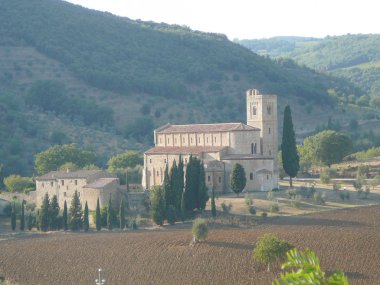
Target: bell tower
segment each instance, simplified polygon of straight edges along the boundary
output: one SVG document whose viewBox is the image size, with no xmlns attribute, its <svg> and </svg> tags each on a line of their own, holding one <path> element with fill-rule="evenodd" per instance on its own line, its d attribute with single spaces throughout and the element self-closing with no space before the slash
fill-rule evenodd
<svg viewBox="0 0 380 285">
<path fill-rule="evenodd" d="M 261 129 L 260 135 L 261 139 L 259 152 L 264 156 L 273 158 L 277 166 L 278 142 L 278 136 L 277 113 L 277 95 L 264 95 L 260 94 L 258 90 L 254 89 L 250 89 L 246 91 L 247 115 L 247 125 Z"/>
</svg>

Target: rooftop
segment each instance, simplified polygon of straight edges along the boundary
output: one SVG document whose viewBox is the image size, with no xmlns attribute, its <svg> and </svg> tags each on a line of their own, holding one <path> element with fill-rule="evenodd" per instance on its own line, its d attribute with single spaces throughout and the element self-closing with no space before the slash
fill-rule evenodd
<svg viewBox="0 0 380 285">
<path fill-rule="evenodd" d="M 260 129 L 241 123 L 219 123 L 215 124 L 197 124 L 179 125 L 175 125 L 167 124 L 155 130 L 158 133 L 194 133 L 215 132 L 238 131 L 259 131 Z"/>
<path fill-rule="evenodd" d="M 102 188 L 119 180 L 117 179 L 119 178 L 99 178 L 93 182 L 83 187 L 86 188 L 93 188 L 97 189 Z"/>
<path fill-rule="evenodd" d="M 173 147 L 154 147 L 150 149 L 145 152 L 147 154 L 196 154 L 212 152 L 218 152 L 223 150 L 227 148 L 228 147 L 222 146 L 185 146 L 181 147 L 179 146 L 175 146 Z"/>
<path fill-rule="evenodd" d="M 36 180 L 48 180 L 61 179 L 80 178 L 87 178 L 93 175 L 104 171 L 102 170 L 83 170 L 73 171 L 69 171 L 65 170 L 67 171 L 52 171 L 48 173 L 36 178 Z"/>
</svg>

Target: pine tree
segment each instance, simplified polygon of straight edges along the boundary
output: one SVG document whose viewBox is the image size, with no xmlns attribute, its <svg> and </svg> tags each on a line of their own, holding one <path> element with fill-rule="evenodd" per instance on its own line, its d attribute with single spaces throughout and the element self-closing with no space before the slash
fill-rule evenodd
<svg viewBox="0 0 380 285">
<path fill-rule="evenodd" d="M 89 213 L 87 201 L 86 200 L 85 205 L 83 220 L 83 226 L 85 232 L 86 230 L 86 233 L 89 229 Z"/>
<path fill-rule="evenodd" d="M 122 198 L 120 205 L 119 211 L 120 225 L 120 229 L 122 229 L 122 231 L 125 227 L 125 207 L 124 198 Z"/>
<path fill-rule="evenodd" d="M 82 209 L 78 193 L 79 192 L 75 191 L 72 199 L 69 211 L 69 226 L 71 230 L 76 231 L 81 229 L 83 225 L 82 218 Z"/>
<path fill-rule="evenodd" d="M 209 198 L 207 192 L 208 188 L 207 190 L 205 179 L 205 173 L 204 166 L 202 161 L 198 160 L 199 167 L 199 171 L 198 190 L 198 209 L 203 210 L 205 209 L 206 205 L 207 202 Z"/>
<path fill-rule="evenodd" d="M 54 195 L 50 203 L 49 208 L 49 215 L 50 219 L 49 224 L 50 230 L 52 230 L 54 231 L 58 229 L 58 217 L 60 208 L 59 207 L 58 200 L 56 195 Z"/>
<path fill-rule="evenodd" d="M 96 230 L 99 231 L 100 231 L 102 226 L 101 217 L 101 213 L 100 209 L 99 198 L 97 199 L 96 216 Z"/>
<path fill-rule="evenodd" d="M 26 201 L 22 200 L 21 207 L 20 223 L 20 230 L 23 231 L 25 230 L 25 202 Z"/>
<path fill-rule="evenodd" d="M 113 227 L 113 218 L 112 220 L 113 212 L 112 205 L 111 196 L 110 196 L 107 209 L 107 222 L 108 230 L 111 231 L 112 231 Z"/>
<path fill-rule="evenodd" d="M 41 231 L 48 231 L 49 227 L 50 218 L 49 211 L 50 205 L 50 201 L 48 193 L 45 193 L 45 194 L 41 208 L 39 218 L 39 226 Z"/>
<path fill-rule="evenodd" d="M 158 225 L 162 226 L 165 218 L 165 211 L 166 207 L 165 202 L 164 192 L 162 187 L 156 187 L 152 190 L 151 195 L 151 213 L 153 221 Z"/>
<path fill-rule="evenodd" d="M 230 178 L 230 182 L 231 188 L 237 195 L 238 197 L 246 185 L 246 178 L 245 171 L 243 167 L 243 166 L 238 163 L 236 163 L 233 167 Z"/>
<path fill-rule="evenodd" d="M 285 171 L 290 177 L 290 187 L 292 187 L 292 178 L 296 176 L 298 172 L 299 168 L 299 156 L 297 150 L 295 135 L 292 119 L 290 106 L 286 105 L 284 112 L 283 131 L 281 148 L 282 154 L 283 167 Z"/>
<path fill-rule="evenodd" d="M 214 186 L 212 190 L 211 206 L 211 213 L 213 218 L 216 218 L 216 208 L 215 199 L 215 195 Z"/>
<path fill-rule="evenodd" d="M 67 231 L 68 229 L 68 219 L 67 204 L 66 199 L 64 202 L 63 217 L 63 227 L 64 231 Z"/>
<path fill-rule="evenodd" d="M 11 226 L 13 231 L 15 231 L 16 227 L 16 209 L 15 202 L 13 202 L 11 212 Z"/>
</svg>

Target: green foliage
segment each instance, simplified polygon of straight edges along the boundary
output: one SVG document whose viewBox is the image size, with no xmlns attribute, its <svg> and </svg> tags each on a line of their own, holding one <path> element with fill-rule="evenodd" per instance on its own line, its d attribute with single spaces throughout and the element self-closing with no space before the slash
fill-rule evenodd
<svg viewBox="0 0 380 285">
<path fill-rule="evenodd" d="M 27 227 L 29 231 L 31 231 L 33 227 L 34 227 L 36 223 L 36 219 L 34 215 L 33 217 L 32 211 L 31 213 L 30 211 L 27 217 Z"/>
<path fill-rule="evenodd" d="M 11 226 L 13 231 L 15 231 L 16 227 L 16 208 L 15 203 L 14 201 L 12 205 L 11 216 Z"/>
<path fill-rule="evenodd" d="M 315 192 L 313 198 L 314 202 L 317 204 L 321 205 L 325 204 L 326 200 L 326 197 L 325 193 L 319 192 Z"/>
<path fill-rule="evenodd" d="M 292 187 L 292 178 L 296 176 L 300 168 L 299 163 L 299 157 L 296 144 L 295 138 L 295 134 L 292 119 L 290 106 L 286 105 L 284 112 L 283 131 L 281 147 L 282 158 L 283 168 L 290 178 L 290 187 Z"/>
<path fill-rule="evenodd" d="M 215 192 L 213 187 L 212 191 L 211 206 L 211 213 L 213 218 L 216 218 L 217 211 L 216 210 L 215 196 Z"/>
<path fill-rule="evenodd" d="M 65 199 L 64 203 L 63 216 L 63 227 L 64 231 L 67 231 L 68 229 L 68 218 L 67 203 Z"/>
<path fill-rule="evenodd" d="M 44 174 L 50 171 L 53 171 L 59 169 L 59 167 L 68 162 L 71 162 L 79 167 L 83 167 L 90 164 L 95 162 L 95 155 L 93 152 L 77 148 L 73 143 L 68 145 L 58 145 L 51 147 L 44 151 L 37 154 L 36 155 L 35 163 L 36 169 L 39 174 Z"/>
<path fill-rule="evenodd" d="M 89 211 L 87 201 L 85 203 L 85 207 L 83 215 L 83 228 L 86 233 L 89 229 Z"/>
<path fill-rule="evenodd" d="M 294 247 L 291 244 L 285 241 L 278 238 L 272 234 L 266 234 L 259 238 L 254 249 L 253 248 L 253 253 L 252 257 L 256 262 L 268 265 L 268 272 L 270 269 L 270 264 L 278 260 L 281 260 L 285 258 L 288 251 Z"/>
<path fill-rule="evenodd" d="M 4 184 L 9 192 L 21 192 L 30 189 L 35 189 L 35 185 L 31 177 L 22 177 L 19 175 L 11 175 L 5 178 L 4 179 Z"/>
<path fill-rule="evenodd" d="M 49 226 L 50 230 L 54 230 L 53 231 L 58 229 L 58 222 L 59 218 L 58 217 L 60 209 L 57 196 L 55 195 L 54 195 L 51 200 L 50 204 L 49 205 Z"/>
<path fill-rule="evenodd" d="M 171 225 L 174 225 L 176 220 L 176 208 L 172 205 L 170 205 L 167 210 L 166 214 L 168 223 Z"/>
<path fill-rule="evenodd" d="M 364 151 L 358 152 L 350 155 L 351 159 L 364 160 L 372 158 L 379 156 L 380 156 L 380 147 L 373 147 Z"/>
<path fill-rule="evenodd" d="M 286 253 L 287 258 L 287 262 L 282 265 L 282 269 L 291 269 L 291 272 L 286 272 L 285 274 L 281 274 L 279 279 L 277 279 L 272 283 L 275 285 L 307 284 L 335 285 L 348 285 L 348 279 L 343 272 L 336 272 L 332 273 L 328 278 L 325 272 L 321 269 L 319 260 L 313 251 L 307 249 L 303 252 L 295 248 Z"/>
<path fill-rule="evenodd" d="M 269 211 L 272 213 L 277 213 L 281 210 L 280 209 L 278 204 L 274 204 L 270 205 Z"/>
<path fill-rule="evenodd" d="M 111 196 L 110 197 L 108 202 L 107 211 L 107 226 L 109 231 L 112 231 L 113 227 L 113 220 L 112 222 L 113 218 L 114 212 L 113 210 Z"/>
<path fill-rule="evenodd" d="M 256 210 L 254 206 L 249 206 L 249 212 L 252 216 L 256 215 Z"/>
<path fill-rule="evenodd" d="M 20 221 L 20 230 L 23 231 L 25 230 L 25 203 L 27 203 L 23 200 L 21 204 L 21 208 Z"/>
<path fill-rule="evenodd" d="M 153 221 L 158 225 L 162 226 L 165 219 L 165 211 L 166 207 L 165 200 L 165 195 L 164 191 L 162 187 L 154 187 L 151 191 L 151 213 Z"/>
<path fill-rule="evenodd" d="M 134 151 L 129 150 L 115 156 L 111 157 L 107 163 L 108 167 L 108 171 L 112 173 L 116 173 L 121 169 L 133 168 L 138 165 L 143 165 L 143 155 L 139 154 Z"/>
<path fill-rule="evenodd" d="M 100 231 L 102 226 L 101 219 L 102 219 L 101 216 L 99 200 L 99 198 L 97 199 L 97 203 L 95 215 L 96 230 L 99 231 Z"/>
<path fill-rule="evenodd" d="M 228 205 L 224 202 L 221 204 L 222 210 L 225 214 L 229 214 L 229 213 L 232 208 L 232 203 L 229 203 Z"/>
<path fill-rule="evenodd" d="M 200 218 L 196 218 L 193 223 L 192 230 L 193 237 L 195 242 L 202 241 L 206 240 L 206 239 L 208 235 L 208 227 L 205 220 Z"/>
<path fill-rule="evenodd" d="M 48 231 L 50 223 L 50 215 L 49 211 L 50 207 L 50 201 L 48 193 L 45 193 L 40 211 L 39 216 L 39 224 L 40 230 L 45 232 Z"/>
<path fill-rule="evenodd" d="M 81 229 L 82 229 L 83 225 L 82 214 L 82 209 L 79 197 L 77 191 L 75 191 L 72 199 L 69 211 L 69 226 L 72 231 L 77 231 Z"/>
<path fill-rule="evenodd" d="M 246 185 L 246 178 L 245 171 L 243 167 L 243 166 L 238 163 L 237 163 L 235 164 L 234 165 L 231 173 L 230 182 L 231 188 L 238 196 L 240 195 L 238 194 L 242 192 Z"/>
<path fill-rule="evenodd" d="M 126 225 L 125 220 L 125 204 L 124 199 L 123 197 L 120 203 L 119 212 L 120 228 L 120 229 L 124 229 Z"/>
</svg>

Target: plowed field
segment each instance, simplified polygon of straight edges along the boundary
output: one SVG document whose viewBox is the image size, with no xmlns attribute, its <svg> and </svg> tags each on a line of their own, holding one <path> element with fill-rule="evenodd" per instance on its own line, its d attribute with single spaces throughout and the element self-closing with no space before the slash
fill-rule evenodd
<svg viewBox="0 0 380 285">
<path fill-rule="evenodd" d="M 191 234 L 189 228 L 167 227 L 157 230 L 116 233 L 55 233 L 0 242 L 0 276 L 6 276 L 21 284 L 66 284 L 94 284 L 98 267 L 102 267 L 108 284 L 269 284 L 278 275 L 278 271 L 267 273 L 250 259 L 253 245 L 257 238 L 265 233 L 271 232 L 301 248 L 309 247 L 317 252 L 323 268 L 328 272 L 338 269 L 344 270 L 350 279 L 350 284 L 380 284 L 380 205 L 293 217 L 285 217 L 269 220 L 264 224 L 249 229 L 229 228 L 211 228 L 207 242 L 190 247 Z"/>
</svg>

